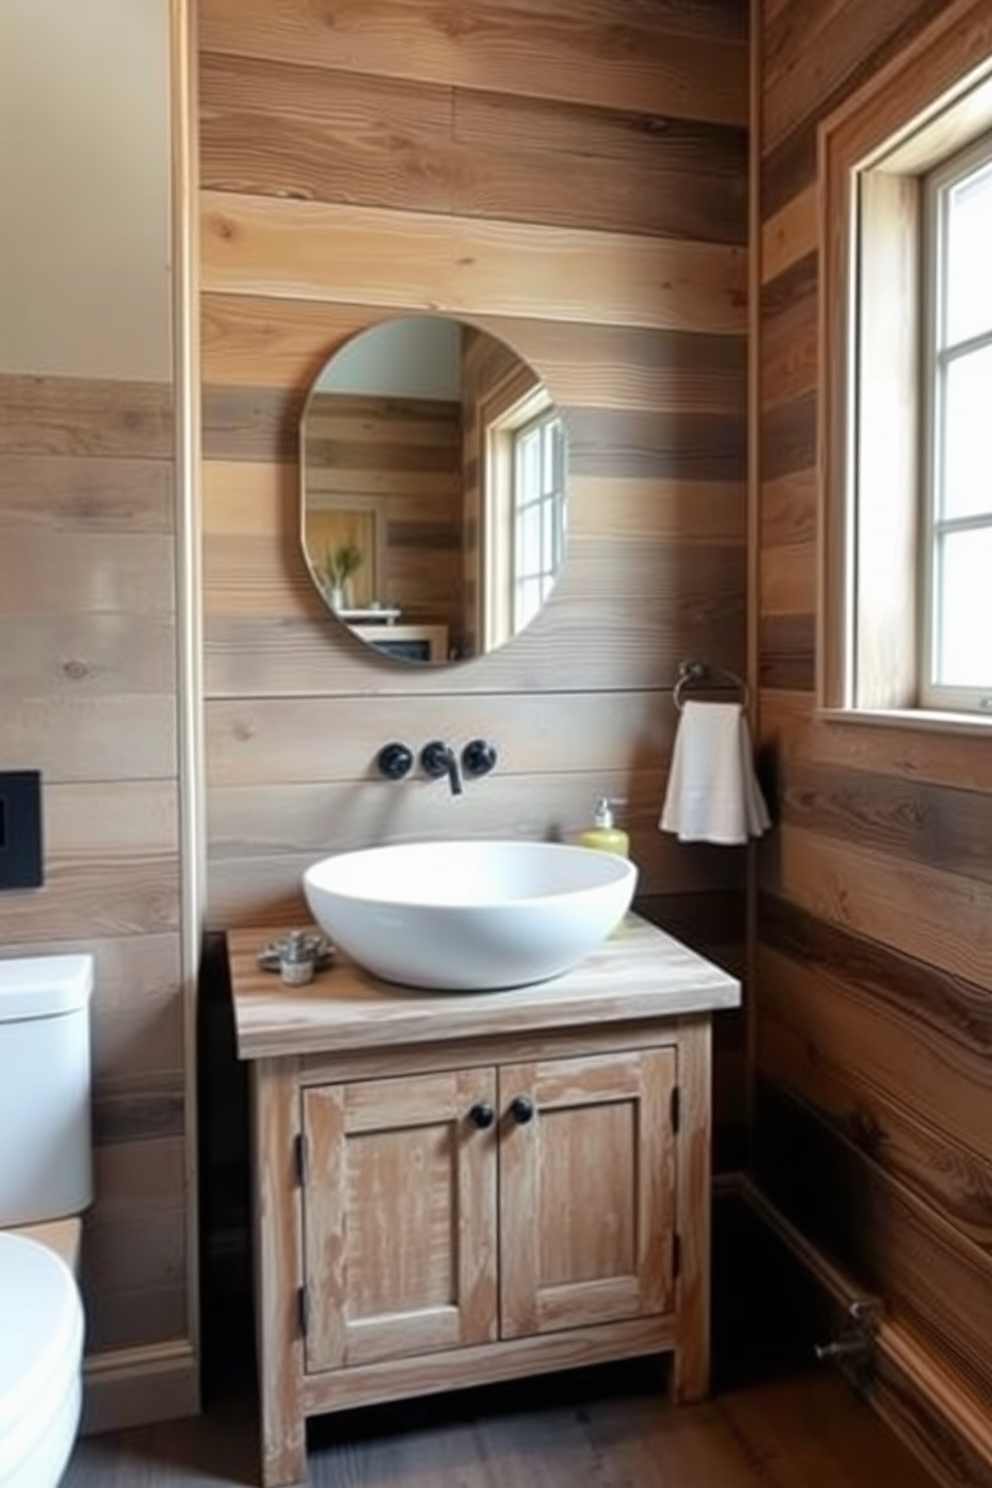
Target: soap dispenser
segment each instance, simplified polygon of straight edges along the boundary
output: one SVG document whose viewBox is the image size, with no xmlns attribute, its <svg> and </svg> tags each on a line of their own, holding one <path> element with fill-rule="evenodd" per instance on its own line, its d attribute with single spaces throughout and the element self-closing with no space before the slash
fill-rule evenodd
<svg viewBox="0 0 992 1488">
<path fill-rule="evenodd" d="M 623 857 L 629 857 L 629 833 L 614 824 L 613 806 L 626 804 L 622 799 L 602 797 L 596 803 L 592 825 L 578 833 L 577 841 L 580 845 L 616 854 Z"/>
</svg>

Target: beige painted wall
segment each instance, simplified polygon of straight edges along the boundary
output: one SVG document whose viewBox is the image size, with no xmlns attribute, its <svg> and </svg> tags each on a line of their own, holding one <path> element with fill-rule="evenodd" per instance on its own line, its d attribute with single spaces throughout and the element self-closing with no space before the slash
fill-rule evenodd
<svg viewBox="0 0 992 1488">
<path fill-rule="evenodd" d="M 0 202 L 0 370 L 31 374 L 152 380 L 169 377 L 169 127 L 168 4 L 161 0 L 6 0 L 0 8 Z"/>
</svg>

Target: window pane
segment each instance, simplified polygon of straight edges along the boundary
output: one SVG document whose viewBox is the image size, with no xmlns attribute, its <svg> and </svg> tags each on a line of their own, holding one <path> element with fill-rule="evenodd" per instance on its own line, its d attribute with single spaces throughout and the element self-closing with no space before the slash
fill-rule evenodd
<svg viewBox="0 0 992 1488">
<path fill-rule="evenodd" d="M 943 438 L 944 453 L 940 514 L 949 519 L 992 513 L 992 346 L 954 359 L 946 367 Z"/>
<path fill-rule="evenodd" d="M 988 270 L 992 257 L 992 165 L 985 165 L 949 189 L 947 193 L 947 284 L 945 344 L 954 344 L 992 329 L 992 273 Z"/>
<path fill-rule="evenodd" d="M 946 686 L 992 688 L 992 527 L 975 530 L 944 534 L 939 547 L 940 580 L 939 584 L 940 604 L 937 622 L 937 683 Z"/>
</svg>

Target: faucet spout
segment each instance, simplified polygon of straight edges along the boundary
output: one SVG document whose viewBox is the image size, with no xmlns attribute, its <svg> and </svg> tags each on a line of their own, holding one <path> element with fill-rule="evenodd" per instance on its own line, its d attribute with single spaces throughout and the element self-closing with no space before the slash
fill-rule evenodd
<svg viewBox="0 0 992 1488">
<path fill-rule="evenodd" d="M 438 739 L 425 745 L 421 752 L 421 763 L 426 773 L 433 778 L 439 778 L 444 774 L 448 778 L 451 795 L 456 796 L 463 793 L 463 779 L 457 756 L 451 746 Z"/>
<path fill-rule="evenodd" d="M 446 765 L 451 793 L 454 797 L 463 793 L 463 783 L 461 771 L 455 751 L 448 745 Z"/>
</svg>

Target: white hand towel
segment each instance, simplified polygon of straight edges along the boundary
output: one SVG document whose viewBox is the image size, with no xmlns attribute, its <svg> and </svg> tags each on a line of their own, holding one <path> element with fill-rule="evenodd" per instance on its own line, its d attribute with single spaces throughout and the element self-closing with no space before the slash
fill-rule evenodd
<svg viewBox="0 0 992 1488">
<path fill-rule="evenodd" d="M 687 701 L 683 706 L 673 750 L 672 762 L 659 829 L 677 834 L 680 841 L 705 841 L 726 845 L 744 843 L 749 836 L 758 836 L 770 826 L 769 814 L 754 772 L 752 749 L 747 721 L 742 704 Z"/>
</svg>

